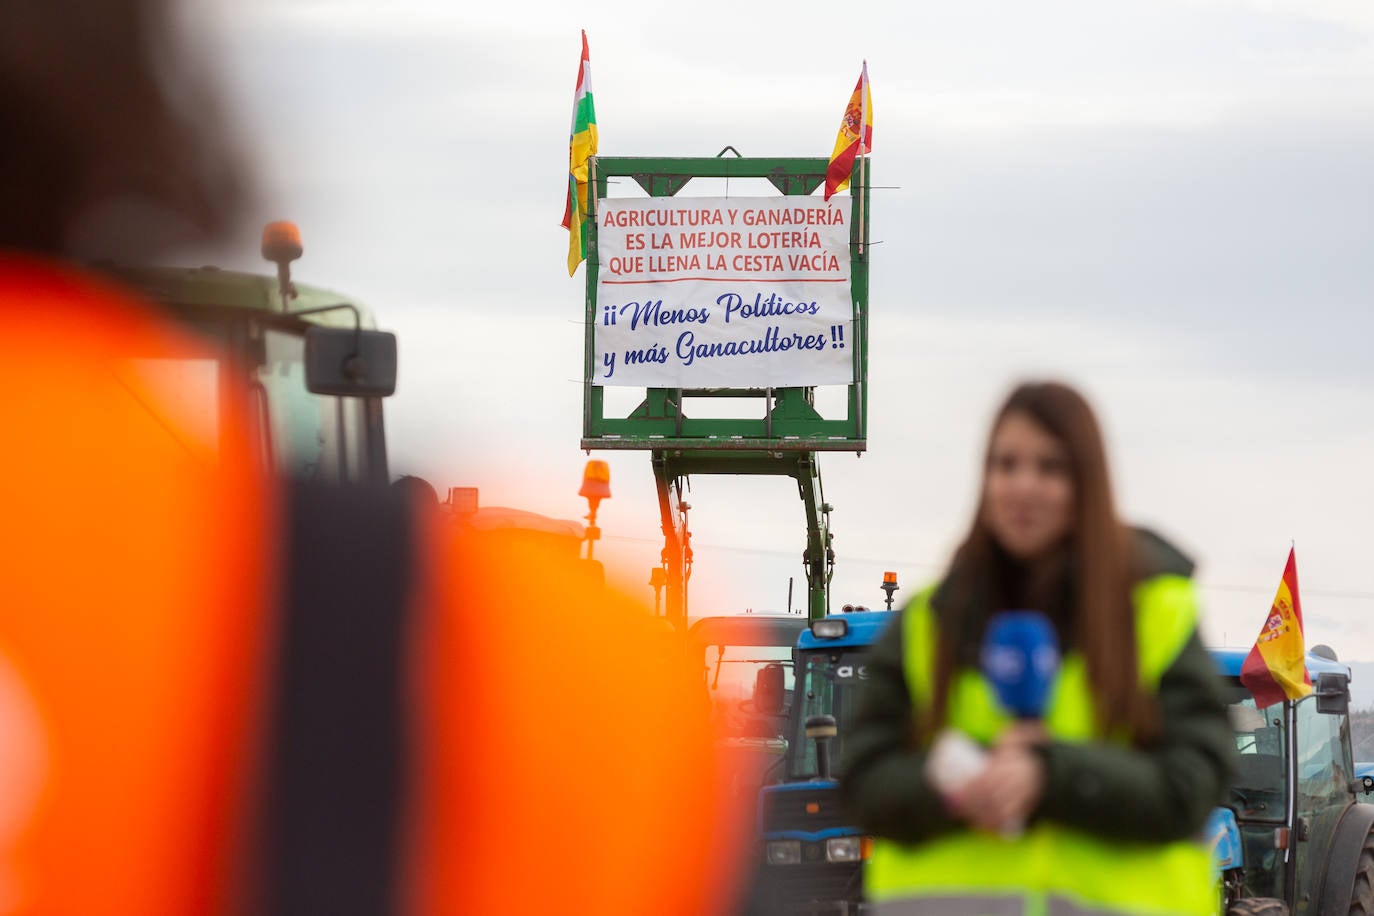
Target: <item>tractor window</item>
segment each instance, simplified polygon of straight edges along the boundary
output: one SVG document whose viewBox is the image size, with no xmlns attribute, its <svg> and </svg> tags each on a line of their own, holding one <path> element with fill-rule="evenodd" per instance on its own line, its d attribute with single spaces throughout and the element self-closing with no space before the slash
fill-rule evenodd
<svg viewBox="0 0 1374 916">
<path fill-rule="evenodd" d="M 276 469 L 301 478 L 327 482 L 357 482 L 367 479 L 366 425 L 363 418 L 364 403 L 357 399 L 314 395 L 305 388 L 304 334 L 270 328 L 264 331 L 265 359 L 258 373 L 258 380 L 265 392 L 269 417 L 270 447 Z"/>
<path fill-rule="evenodd" d="M 129 359 L 115 368 L 116 379 L 152 418 L 158 427 L 177 440 L 178 447 L 209 461 L 219 448 L 221 400 L 220 396 L 221 362 L 213 357 L 149 357 Z"/>
<path fill-rule="evenodd" d="M 1296 704 L 1297 789 L 1296 793 L 1297 813 L 1311 824 L 1310 841 L 1297 843 L 1298 875 L 1321 874 L 1332 852 L 1332 841 L 1336 833 L 1335 826 L 1354 797 L 1350 781 L 1353 771 L 1351 759 L 1347 716 L 1317 713 L 1315 697 L 1307 697 Z"/>
<path fill-rule="evenodd" d="M 1248 691 L 1240 688 L 1228 708 L 1237 746 L 1237 774 L 1231 792 L 1231 799 L 1239 819 L 1282 820 L 1286 804 L 1282 703 L 1258 710 Z"/>
<path fill-rule="evenodd" d="M 789 754 L 789 777 L 795 780 L 817 776 L 816 744 L 805 737 L 805 721 L 809 716 L 829 714 L 835 717 L 838 730 L 837 737 L 831 740 L 829 755 L 832 774 L 837 776 L 843 773 L 843 749 L 847 725 L 851 721 L 855 693 L 861 682 L 867 678 L 866 662 L 868 653 L 862 651 L 823 651 L 805 653 L 799 660 L 799 714 L 792 718 L 795 729 Z"/>
<path fill-rule="evenodd" d="M 1229 805 L 1236 813 L 1242 837 L 1245 885 L 1252 896 L 1282 897 L 1283 855 L 1273 847 L 1274 827 L 1283 823 L 1286 814 L 1287 794 L 1284 788 L 1286 775 L 1286 748 L 1284 740 L 1282 702 L 1259 710 L 1250 693 L 1236 681 L 1232 681 L 1232 696 L 1228 711 L 1235 737 L 1237 750 L 1237 772 L 1230 791 Z"/>
<path fill-rule="evenodd" d="M 1352 799 L 1349 783 L 1354 772 L 1349 753 L 1349 742 L 1344 732 L 1346 717 L 1337 715 L 1323 715 L 1316 712 L 1316 701 L 1310 698 L 1297 703 L 1297 747 L 1298 751 L 1297 782 L 1300 811 L 1308 811 L 1334 805 L 1343 805 Z"/>
<path fill-rule="evenodd" d="M 756 738 L 781 738 L 785 730 L 785 716 L 760 709 L 755 703 L 755 691 L 762 671 L 769 666 L 781 666 L 783 677 L 783 694 L 781 698 L 785 706 L 793 690 L 792 651 L 791 646 L 762 646 L 706 645 L 704 656 L 706 684 L 718 726 L 729 737 Z"/>
</svg>

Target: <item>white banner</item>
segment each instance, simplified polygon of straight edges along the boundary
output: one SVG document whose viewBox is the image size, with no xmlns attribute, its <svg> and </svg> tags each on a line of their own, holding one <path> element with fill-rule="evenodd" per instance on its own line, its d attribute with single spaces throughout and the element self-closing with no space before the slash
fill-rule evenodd
<svg viewBox="0 0 1374 916">
<path fill-rule="evenodd" d="M 850 198 L 769 197 L 765 198 L 703 198 L 599 199 L 597 205 L 599 263 L 593 385 L 611 386 L 707 388 L 718 387 L 751 388 L 846 384 L 855 378 L 849 245 Z"/>
</svg>

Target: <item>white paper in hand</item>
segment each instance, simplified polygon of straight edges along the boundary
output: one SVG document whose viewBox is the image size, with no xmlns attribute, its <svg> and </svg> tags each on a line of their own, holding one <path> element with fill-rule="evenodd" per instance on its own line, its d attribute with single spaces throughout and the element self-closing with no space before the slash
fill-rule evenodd
<svg viewBox="0 0 1374 916">
<path fill-rule="evenodd" d="M 964 733 L 953 729 L 945 729 L 937 737 L 933 743 L 925 765 L 925 775 L 936 789 L 943 794 L 955 793 L 966 783 L 981 772 L 987 760 L 988 752 Z"/>
</svg>

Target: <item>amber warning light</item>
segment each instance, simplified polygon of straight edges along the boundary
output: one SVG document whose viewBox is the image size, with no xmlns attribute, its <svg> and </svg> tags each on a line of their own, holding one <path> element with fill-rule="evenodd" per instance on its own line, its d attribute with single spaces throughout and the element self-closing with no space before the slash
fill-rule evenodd
<svg viewBox="0 0 1374 916">
<path fill-rule="evenodd" d="M 264 227 L 262 237 L 262 256 L 271 262 L 292 261 L 300 258 L 304 251 L 299 228 L 291 221 L 275 221 L 267 223 Z"/>
<path fill-rule="evenodd" d="M 883 575 L 883 581 L 881 587 L 886 595 L 886 609 L 891 611 L 893 602 L 893 595 L 899 588 L 897 581 L 897 575 L 895 571 L 885 571 Z"/>
<path fill-rule="evenodd" d="M 587 499 L 589 505 L 588 524 L 585 535 L 588 546 L 587 560 L 593 558 L 595 541 L 600 538 L 600 530 L 596 524 L 597 509 L 601 500 L 611 496 L 609 467 L 606 461 L 593 459 L 586 463 L 582 483 L 579 494 Z"/>
<path fill-rule="evenodd" d="M 589 460 L 585 466 L 584 473 L 579 495 L 591 499 L 599 500 L 611 497 L 610 484 L 610 475 L 608 463 L 602 460 Z"/>
<path fill-rule="evenodd" d="M 295 296 L 295 289 L 291 281 L 290 263 L 303 255 L 303 246 L 299 229 L 294 223 L 287 221 L 275 221 L 265 224 L 262 235 L 262 256 L 277 265 L 278 287 L 282 311 L 288 311 L 290 302 Z"/>
</svg>

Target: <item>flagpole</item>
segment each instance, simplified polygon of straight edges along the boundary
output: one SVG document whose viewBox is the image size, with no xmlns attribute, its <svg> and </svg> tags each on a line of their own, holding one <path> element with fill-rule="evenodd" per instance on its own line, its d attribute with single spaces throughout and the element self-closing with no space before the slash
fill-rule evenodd
<svg viewBox="0 0 1374 916">
<path fill-rule="evenodd" d="M 863 60 L 860 84 L 860 115 L 858 129 L 858 141 L 857 150 L 860 158 L 859 167 L 859 229 L 857 253 L 861 259 L 864 254 L 864 245 L 866 240 L 865 225 L 866 171 L 866 160 L 868 152 L 867 135 L 869 116 L 868 108 L 869 96 L 869 87 L 866 60 Z"/>
<path fill-rule="evenodd" d="M 1299 839 L 1297 835 L 1297 789 L 1298 743 L 1294 738 L 1297 734 L 1297 703 L 1286 697 L 1282 702 L 1287 737 L 1285 750 L 1286 786 L 1288 787 L 1285 823 L 1291 826 L 1287 842 L 1284 846 L 1283 857 L 1284 887 L 1294 889 L 1297 885 L 1297 865 L 1294 850 Z"/>
<path fill-rule="evenodd" d="M 859 233 L 857 250 L 859 257 L 863 258 L 865 239 L 865 214 L 866 182 L 866 154 L 861 154 L 860 158 L 859 179 Z M 860 127 L 860 149 L 864 150 L 863 139 L 863 125 Z"/>
<path fill-rule="evenodd" d="M 588 157 L 588 167 L 589 171 L 588 180 L 588 210 L 587 217 L 591 220 L 595 221 L 596 203 L 596 156 L 594 153 Z"/>
</svg>

